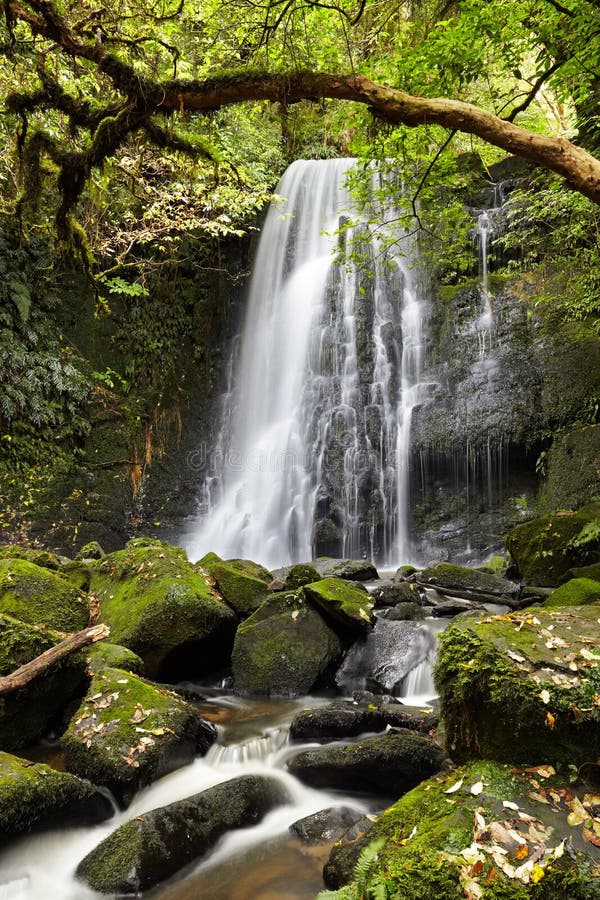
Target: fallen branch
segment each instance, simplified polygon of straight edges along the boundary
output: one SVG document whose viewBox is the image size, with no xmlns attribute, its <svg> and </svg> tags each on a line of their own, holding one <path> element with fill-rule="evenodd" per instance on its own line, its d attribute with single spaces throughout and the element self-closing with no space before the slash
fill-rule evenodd
<svg viewBox="0 0 600 900">
<path fill-rule="evenodd" d="M 111 633 L 107 625 L 102 624 L 87 628 L 75 634 L 69 636 L 37 657 L 31 660 L 7 676 L 0 678 L 0 697 L 25 686 L 52 666 L 72 653 L 88 645 L 104 639 Z"/>
</svg>

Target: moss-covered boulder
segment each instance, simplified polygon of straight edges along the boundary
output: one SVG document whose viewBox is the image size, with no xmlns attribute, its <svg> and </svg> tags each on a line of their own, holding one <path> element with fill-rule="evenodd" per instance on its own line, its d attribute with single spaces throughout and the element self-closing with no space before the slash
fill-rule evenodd
<svg viewBox="0 0 600 900">
<path fill-rule="evenodd" d="M 306 598 L 315 605 L 332 627 L 343 635 L 353 634 L 357 635 L 366 634 L 371 630 L 373 619 L 372 611 L 374 606 L 374 602 L 370 595 L 362 588 L 337 578 L 325 578 L 315 583 L 306 585 L 303 590 Z"/>
<path fill-rule="evenodd" d="M 91 672 L 96 672 L 102 668 L 108 667 L 118 669 L 135 674 L 144 674 L 144 666 L 143 661 L 137 654 L 125 647 L 104 641 L 100 641 L 87 647 L 87 658 Z"/>
<path fill-rule="evenodd" d="M 187 560 L 184 550 L 155 540 L 136 539 L 129 542 L 124 550 L 113 553 L 96 563 L 93 569 L 91 591 L 99 601 L 101 610 L 100 620 L 110 626 L 112 640 L 131 649 L 143 659 L 146 672 L 150 677 L 171 678 L 192 677 L 228 664 L 237 619 L 235 614 Z"/>
<path fill-rule="evenodd" d="M 61 714 L 71 699 L 86 688 L 86 654 L 84 650 L 68 656 L 39 675 L 27 685 L 0 698 L 0 749 L 11 750 L 26 746 L 38 740 Z M 0 677 L 9 675 L 21 666 L 50 649 L 63 639 L 62 635 L 45 628 L 41 628 L 24 623 L 5 615 L 0 615 Z"/>
<path fill-rule="evenodd" d="M 330 557 L 319 557 L 312 561 L 312 565 L 322 578 L 330 578 L 334 577 L 354 581 L 368 581 L 377 580 L 379 576 L 376 567 L 370 562 L 366 560 L 360 560 L 338 559 Z"/>
<path fill-rule="evenodd" d="M 472 618 L 454 622 L 440 637 L 440 648 L 435 674 L 449 751 L 453 759 L 460 761 L 479 756 L 497 760 L 533 764 L 543 763 L 577 765 L 596 760 L 600 752 L 600 651 L 600 605 L 559 609 L 533 609 L 504 616 Z"/>
<path fill-rule="evenodd" d="M 249 560 L 234 559 L 228 560 L 221 560 L 216 554 L 210 553 L 194 564 L 198 571 L 207 573 L 214 579 L 217 589 L 231 607 L 242 617 L 246 617 L 252 614 L 264 601 L 270 592 L 268 586 L 272 580 L 272 574 L 263 567 Z"/>
<path fill-rule="evenodd" d="M 303 591 L 273 594 L 252 616 L 238 627 L 232 657 L 234 688 L 237 694 L 297 696 L 307 693 L 331 676 L 341 656 L 342 646 L 337 636 L 305 599 Z"/>
<path fill-rule="evenodd" d="M 106 786 L 124 803 L 128 803 L 138 788 L 191 761 L 197 752 L 205 752 L 216 738 L 216 729 L 201 718 L 197 710 L 169 691 L 158 688 L 130 673 L 116 669 L 104 668 L 95 673 L 86 695 L 61 739 L 68 771 L 90 779 L 96 784 Z"/>
<path fill-rule="evenodd" d="M 600 581 L 596 581 L 586 578 L 575 578 L 563 584 L 553 592 L 545 601 L 544 605 L 547 607 L 577 606 L 591 604 L 600 604 Z"/>
<path fill-rule="evenodd" d="M 374 600 L 376 608 L 396 606 L 399 603 L 415 603 L 420 604 L 420 594 L 419 589 L 416 584 L 404 581 L 402 582 L 393 582 L 376 587 L 372 592 L 372 596 Z"/>
<path fill-rule="evenodd" d="M 439 770 L 444 762 L 445 754 L 441 747 L 429 739 L 406 729 L 398 729 L 392 732 L 346 745 L 333 744 L 301 752 L 288 763 L 289 770 L 302 781 L 312 786 L 371 792 L 386 796 L 396 796 L 410 789 Z"/>
<path fill-rule="evenodd" d="M 419 584 L 426 584 L 444 591 L 450 591 L 454 593 L 464 592 L 465 596 L 478 595 L 485 597 L 496 598 L 500 601 L 514 597 L 518 592 L 518 585 L 507 579 L 479 570 L 447 563 L 442 563 L 422 570 L 416 577 Z"/>
<path fill-rule="evenodd" d="M 507 537 L 507 548 L 521 577 L 529 584 L 544 586 L 557 586 L 567 571 L 575 567 L 600 563 L 600 503 L 584 506 L 576 512 L 558 512 L 521 525 L 511 531 Z"/>
<path fill-rule="evenodd" d="M 98 541 L 91 541 L 82 546 L 76 555 L 75 560 L 98 560 L 103 558 L 107 555 Z"/>
<path fill-rule="evenodd" d="M 107 796 L 88 782 L 75 776 L 57 771 L 44 764 L 36 764 L 0 751 L 0 843 L 4 843 L 20 834 L 58 826 L 91 825 L 109 818 L 113 813 L 112 805 Z"/>
<path fill-rule="evenodd" d="M 561 577 L 560 582 L 563 583 L 572 579 L 579 578 L 585 578 L 600 582 L 600 563 L 596 563 L 588 566 L 575 567 L 569 570 Z"/>
<path fill-rule="evenodd" d="M 234 829 L 247 827 L 257 823 L 272 809 L 288 801 L 288 794 L 279 782 L 262 776 L 248 775 L 219 784 L 189 798 L 143 814 L 124 824 L 105 839 L 80 862 L 76 874 L 95 890 L 106 894 L 139 895 L 172 875 L 188 864 L 203 857 L 225 833 Z"/>
<path fill-rule="evenodd" d="M 318 571 L 310 563 L 300 563 L 273 571 L 273 577 L 276 582 L 283 584 L 286 590 L 295 590 L 307 584 L 318 581 L 321 577 Z"/>
<path fill-rule="evenodd" d="M 60 557 L 56 554 L 47 550 L 16 544 L 2 544 L 0 547 L 0 559 L 21 559 L 52 571 L 60 571 L 63 564 Z"/>
<path fill-rule="evenodd" d="M 13 558 L 14 559 L 0 559 L 0 612 L 34 625 L 44 625 L 63 632 L 76 632 L 84 628 L 89 624 L 90 614 L 87 596 L 52 571 L 25 560 Z"/>
<path fill-rule="evenodd" d="M 518 774 L 506 766 L 480 761 L 449 773 L 440 774 L 410 791 L 379 817 L 362 843 L 368 845 L 361 866 L 354 866 L 354 881 L 334 894 L 327 894 L 328 900 L 355 900 L 362 896 L 382 896 L 414 900 L 530 900 L 597 900 L 600 896 L 600 852 L 584 831 L 593 837 L 593 806 L 588 797 L 579 802 L 568 786 L 548 783 L 549 770 Z"/>
</svg>

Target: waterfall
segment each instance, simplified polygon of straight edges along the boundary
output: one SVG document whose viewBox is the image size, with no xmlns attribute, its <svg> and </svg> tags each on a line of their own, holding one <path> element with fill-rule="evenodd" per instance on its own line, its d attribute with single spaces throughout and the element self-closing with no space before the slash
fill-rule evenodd
<svg viewBox="0 0 600 900">
<path fill-rule="evenodd" d="M 211 550 L 225 557 L 247 557 L 271 566 L 309 559 L 319 554 L 366 557 L 385 563 L 406 562 L 410 555 L 408 516 L 409 452 L 412 409 L 422 400 L 421 367 L 425 303 L 419 295 L 414 275 L 415 247 L 396 223 L 399 211 L 373 203 L 368 218 L 361 215 L 345 183 L 353 159 L 321 161 L 297 161 L 284 173 L 264 223 L 253 269 L 233 385 L 228 396 L 216 457 L 207 473 L 202 496 L 203 510 L 186 548 L 193 559 Z M 385 192 L 385 176 L 373 168 L 373 197 Z M 390 233 L 397 242 L 389 251 Z"/>
</svg>

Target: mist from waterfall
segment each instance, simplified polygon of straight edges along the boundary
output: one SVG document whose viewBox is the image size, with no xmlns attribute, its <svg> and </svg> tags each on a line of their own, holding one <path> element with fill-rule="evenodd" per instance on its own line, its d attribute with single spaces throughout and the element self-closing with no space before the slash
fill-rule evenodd
<svg viewBox="0 0 600 900">
<path fill-rule="evenodd" d="M 271 203 L 261 234 L 246 304 L 239 356 L 233 363 L 233 380 L 225 399 L 223 424 L 202 490 L 200 517 L 186 548 L 193 559 L 211 550 L 226 558 L 245 557 L 273 566 L 311 559 L 319 553 L 370 558 L 389 565 L 409 560 L 408 495 L 411 410 L 422 400 L 423 323 L 426 305 L 417 292 L 412 239 L 400 231 L 398 209 L 381 206 L 374 198 L 367 219 L 361 216 L 345 182 L 354 159 L 321 161 L 297 161 L 288 168 L 275 192 L 282 199 Z M 382 194 L 382 179 L 392 178 L 373 169 L 373 198 Z M 390 234 L 398 240 L 390 251 Z"/>
</svg>

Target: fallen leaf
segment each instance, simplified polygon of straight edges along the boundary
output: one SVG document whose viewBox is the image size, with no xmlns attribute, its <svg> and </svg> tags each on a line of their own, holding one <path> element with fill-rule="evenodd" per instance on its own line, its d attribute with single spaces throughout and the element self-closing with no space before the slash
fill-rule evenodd
<svg viewBox="0 0 600 900">
<path fill-rule="evenodd" d="M 579 825 L 591 818 L 589 812 L 585 808 L 579 799 L 576 797 L 567 804 L 571 811 L 567 817 L 568 824 L 572 827 Z"/>
<path fill-rule="evenodd" d="M 483 784 L 482 780 L 481 780 L 472 785 L 470 789 L 470 793 L 475 796 L 477 796 L 481 794 L 483 790 Z"/>
<path fill-rule="evenodd" d="M 519 805 L 514 802 L 505 800 L 504 802 L 503 800 L 503 807 L 516 811 L 519 809 Z"/>
<path fill-rule="evenodd" d="M 451 794 L 456 792 L 462 787 L 463 783 L 463 779 L 458 780 L 456 783 L 446 790 L 443 792 L 446 794 Z"/>
<path fill-rule="evenodd" d="M 519 663 L 524 663 L 525 661 L 525 657 L 523 657 L 511 650 L 507 650 L 507 655 L 513 660 Z"/>
<path fill-rule="evenodd" d="M 526 859 L 529 855 L 529 846 L 525 843 L 520 843 L 515 852 L 515 855 L 518 860 L 522 860 Z"/>
<path fill-rule="evenodd" d="M 531 880 L 535 885 L 545 877 L 545 873 L 543 868 L 538 865 L 534 865 L 531 874 Z"/>
<path fill-rule="evenodd" d="M 556 720 L 554 715 L 549 711 L 547 711 L 546 716 L 546 720 L 545 722 L 546 726 L 552 730 L 554 728 Z"/>
<path fill-rule="evenodd" d="M 540 698 L 544 704 L 548 704 L 550 701 L 550 695 L 548 691 L 549 690 L 543 689 L 539 695 Z"/>
<path fill-rule="evenodd" d="M 296 620 L 299 614 L 299 612 L 300 611 L 296 610 L 292 612 L 291 616 L 292 620 Z"/>
</svg>

